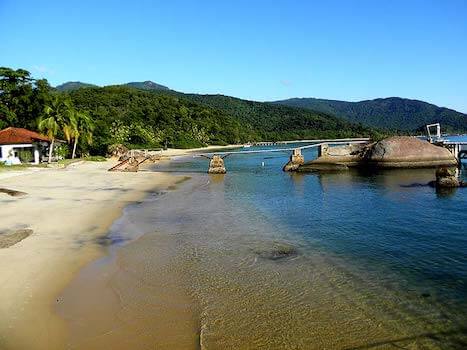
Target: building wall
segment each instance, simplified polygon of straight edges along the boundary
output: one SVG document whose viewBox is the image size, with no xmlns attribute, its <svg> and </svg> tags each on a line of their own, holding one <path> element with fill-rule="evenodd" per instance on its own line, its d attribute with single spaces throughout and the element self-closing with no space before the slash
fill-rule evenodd
<svg viewBox="0 0 467 350">
<path fill-rule="evenodd" d="M 33 164 L 39 164 L 40 160 L 40 153 L 37 145 L 35 144 L 16 144 L 12 145 L 0 145 L 1 151 L 0 162 L 6 162 L 12 164 L 21 164 L 21 162 L 19 158 L 14 156 L 15 149 L 20 148 L 33 148 L 34 159 Z"/>
</svg>

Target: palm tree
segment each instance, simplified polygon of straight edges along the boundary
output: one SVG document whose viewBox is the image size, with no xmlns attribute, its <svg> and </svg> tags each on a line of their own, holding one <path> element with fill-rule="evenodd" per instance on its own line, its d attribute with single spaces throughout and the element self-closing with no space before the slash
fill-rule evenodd
<svg viewBox="0 0 467 350">
<path fill-rule="evenodd" d="M 73 147 L 72 155 L 72 159 L 74 159 L 76 154 L 76 150 L 79 138 L 82 136 L 88 144 L 92 144 L 92 138 L 93 134 L 94 126 L 93 122 L 89 116 L 89 115 L 83 112 L 74 112 L 74 118 L 72 118 L 72 137 L 74 142 Z"/>
<path fill-rule="evenodd" d="M 51 141 L 50 147 L 49 148 L 48 163 L 51 163 L 54 144 L 58 131 L 62 129 L 67 140 L 70 141 L 71 137 L 71 122 L 72 108 L 69 102 L 57 96 L 55 96 L 50 105 L 46 105 L 44 109 L 43 114 L 40 118 L 38 125 L 39 130 L 45 133 Z"/>
</svg>

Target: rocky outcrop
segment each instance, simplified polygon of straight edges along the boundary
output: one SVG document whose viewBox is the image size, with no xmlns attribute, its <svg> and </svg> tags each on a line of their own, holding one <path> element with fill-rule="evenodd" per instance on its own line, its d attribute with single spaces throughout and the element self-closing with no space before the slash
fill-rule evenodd
<svg viewBox="0 0 467 350">
<path fill-rule="evenodd" d="M 402 136 L 397 136 L 381 140 L 372 146 L 364 162 L 371 166 L 382 168 L 409 168 L 424 167 L 447 166 L 453 166 L 457 165 L 457 161 L 452 153 L 447 149 L 441 146 L 437 146 L 414 137 Z"/>
<path fill-rule="evenodd" d="M 461 181 L 460 180 L 458 176 L 458 172 L 456 168 L 449 168 L 443 167 L 436 170 L 436 177 L 435 186 L 439 188 L 448 188 L 465 187 L 467 184 L 465 184 Z"/>
<path fill-rule="evenodd" d="M 398 168 L 412 168 L 446 166 L 457 166 L 457 161 L 453 154 L 447 149 L 441 146 L 437 146 L 414 137 L 404 136 L 398 136 L 385 139 L 378 142 L 362 145 L 353 145 L 334 147 L 322 147 L 316 160 L 306 163 L 300 166 L 296 171 L 331 170 L 341 170 L 350 167 Z"/>
<path fill-rule="evenodd" d="M 0 193 L 4 193 L 10 196 L 15 197 L 19 197 L 27 195 L 27 193 L 20 191 L 3 188 L 0 188 Z"/>
</svg>

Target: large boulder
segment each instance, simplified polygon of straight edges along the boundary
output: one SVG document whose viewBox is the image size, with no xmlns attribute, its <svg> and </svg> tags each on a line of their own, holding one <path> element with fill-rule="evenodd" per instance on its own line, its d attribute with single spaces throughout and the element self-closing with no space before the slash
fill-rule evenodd
<svg viewBox="0 0 467 350">
<path fill-rule="evenodd" d="M 437 169 L 436 174 L 436 187 L 447 188 L 449 188 L 462 187 L 463 185 L 462 181 L 460 181 L 457 173 L 457 169 L 455 168 L 450 168 L 442 167 Z"/>
<path fill-rule="evenodd" d="M 404 136 L 395 136 L 377 142 L 369 151 L 367 155 L 366 163 L 373 166 L 387 168 L 410 168 L 423 167 L 446 166 L 455 166 L 457 161 L 452 153 L 447 149 L 441 146 L 437 146 L 414 137 Z"/>
</svg>

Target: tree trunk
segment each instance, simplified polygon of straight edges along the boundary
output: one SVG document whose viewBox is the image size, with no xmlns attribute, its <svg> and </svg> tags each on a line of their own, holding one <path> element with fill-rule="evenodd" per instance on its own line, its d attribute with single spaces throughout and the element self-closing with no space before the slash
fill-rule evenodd
<svg viewBox="0 0 467 350">
<path fill-rule="evenodd" d="M 74 142 L 72 154 L 72 159 L 74 159 L 76 154 L 77 142 L 78 142 L 78 138 L 77 136 L 74 140 Z"/>
<path fill-rule="evenodd" d="M 52 138 L 51 143 L 49 147 L 49 150 L 48 163 L 51 163 L 52 159 L 53 148 L 54 144 L 54 138 Z"/>
</svg>

